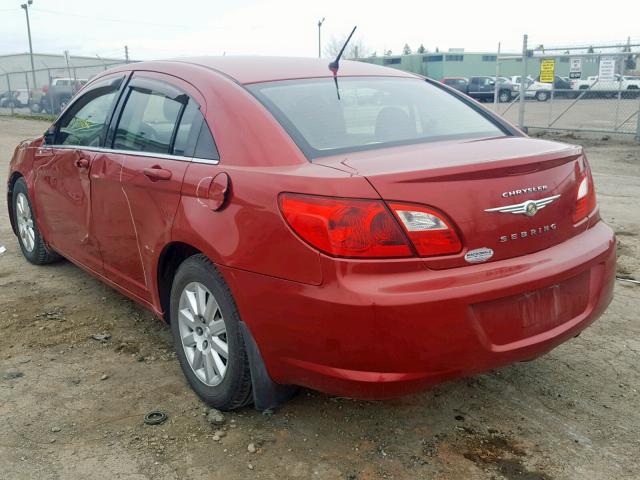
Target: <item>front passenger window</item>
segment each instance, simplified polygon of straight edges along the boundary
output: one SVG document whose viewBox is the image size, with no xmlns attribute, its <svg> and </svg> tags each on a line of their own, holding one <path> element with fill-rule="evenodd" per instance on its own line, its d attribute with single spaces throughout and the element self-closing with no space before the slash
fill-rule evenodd
<svg viewBox="0 0 640 480">
<path fill-rule="evenodd" d="M 105 139 L 110 114 L 118 91 L 119 83 L 109 80 L 108 84 L 102 85 L 98 84 L 79 98 L 70 108 L 61 119 L 58 126 L 58 132 L 55 140 L 55 144 L 64 145 L 89 146 L 97 147 L 102 145 Z"/>
</svg>

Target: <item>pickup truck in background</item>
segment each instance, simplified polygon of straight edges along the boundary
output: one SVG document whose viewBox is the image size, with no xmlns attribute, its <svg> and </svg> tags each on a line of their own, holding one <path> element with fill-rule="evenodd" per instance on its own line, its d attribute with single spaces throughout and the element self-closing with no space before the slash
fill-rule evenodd
<svg viewBox="0 0 640 480">
<path fill-rule="evenodd" d="M 33 113 L 45 112 L 51 114 L 58 114 L 81 87 L 87 83 L 88 79 L 77 79 L 60 77 L 51 79 L 50 85 L 46 85 L 39 89 L 35 89 L 30 91 L 29 107 Z"/>
<path fill-rule="evenodd" d="M 620 91 L 622 97 L 627 98 L 637 98 L 640 94 L 640 78 L 627 77 L 616 74 L 613 80 L 604 81 L 600 81 L 598 76 L 590 76 L 586 79 L 571 80 L 571 88 L 578 91 L 585 90 L 589 90 L 584 96 L 603 98 L 612 98 L 617 96 Z"/>
<path fill-rule="evenodd" d="M 494 101 L 495 83 L 494 78 L 487 76 L 475 76 L 468 79 L 464 77 L 444 77 L 441 82 L 458 90 L 479 101 Z M 516 86 L 505 78 L 500 77 L 498 80 L 499 85 L 498 98 L 499 102 L 509 102 L 518 92 Z"/>
</svg>

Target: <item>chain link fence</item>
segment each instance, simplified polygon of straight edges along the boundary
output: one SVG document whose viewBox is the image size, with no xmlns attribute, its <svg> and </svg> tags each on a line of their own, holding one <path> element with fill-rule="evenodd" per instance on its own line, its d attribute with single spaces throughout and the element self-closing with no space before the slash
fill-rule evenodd
<svg viewBox="0 0 640 480">
<path fill-rule="evenodd" d="M 568 49 L 558 48 L 547 50 L 541 45 L 530 49 L 531 44 L 525 36 L 522 55 L 504 55 L 497 58 L 495 92 L 502 90 L 501 85 L 510 85 L 512 93 L 508 102 L 500 103 L 499 95 L 495 96 L 493 108 L 498 113 L 513 123 L 527 129 L 632 135 L 640 142 L 640 53 L 630 45 L 608 52 L 606 46 L 596 52 L 593 47 Z M 527 58 L 527 62 L 520 60 L 522 70 L 519 76 L 501 77 L 499 71 L 509 61 Z"/>
<path fill-rule="evenodd" d="M 57 115 L 79 89 L 90 79 L 109 68 L 119 65 L 125 62 L 116 62 L 87 66 L 74 66 L 55 68 L 50 68 L 0 74 L 0 114 L 49 115 Z"/>
</svg>

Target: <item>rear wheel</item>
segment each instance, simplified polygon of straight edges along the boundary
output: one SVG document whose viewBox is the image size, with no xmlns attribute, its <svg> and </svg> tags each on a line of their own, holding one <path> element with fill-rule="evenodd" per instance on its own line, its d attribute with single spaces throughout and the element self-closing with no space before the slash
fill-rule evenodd
<svg viewBox="0 0 640 480">
<path fill-rule="evenodd" d="M 194 391 L 209 405 L 224 410 L 230 410 L 242 407 L 251 401 L 251 378 L 247 354 L 239 324 L 240 318 L 231 293 L 219 272 L 204 255 L 195 255 L 184 261 L 179 268 L 174 278 L 171 294 L 170 309 L 171 326 L 177 355 L 184 374 Z"/>
<path fill-rule="evenodd" d="M 499 92 L 499 102 L 504 103 L 509 102 L 511 99 L 511 92 L 510 92 L 506 90 L 503 90 Z"/>
<path fill-rule="evenodd" d="M 543 102 L 547 101 L 549 97 L 549 93 L 548 92 L 544 90 L 537 91 L 535 97 L 537 101 Z"/>
<path fill-rule="evenodd" d="M 59 255 L 47 248 L 43 239 L 38 229 L 33 213 L 32 205 L 29 196 L 27 186 L 23 178 L 19 178 L 14 185 L 13 190 L 12 199 L 13 213 L 17 229 L 19 244 L 24 257 L 31 263 L 38 265 L 50 263 L 59 259 Z"/>
</svg>

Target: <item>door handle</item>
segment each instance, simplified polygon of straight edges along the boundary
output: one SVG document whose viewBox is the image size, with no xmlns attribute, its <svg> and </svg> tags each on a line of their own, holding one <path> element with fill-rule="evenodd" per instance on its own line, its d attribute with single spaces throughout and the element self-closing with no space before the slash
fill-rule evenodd
<svg viewBox="0 0 640 480">
<path fill-rule="evenodd" d="M 89 167 L 89 159 L 85 157 L 80 157 L 75 160 L 74 163 L 75 166 L 80 169 L 85 169 Z"/>
<path fill-rule="evenodd" d="M 161 168 L 160 166 L 155 165 L 151 167 L 144 168 L 143 173 L 147 177 L 152 181 L 163 180 L 169 180 L 172 176 L 172 172 L 169 170 Z"/>
</svg>

